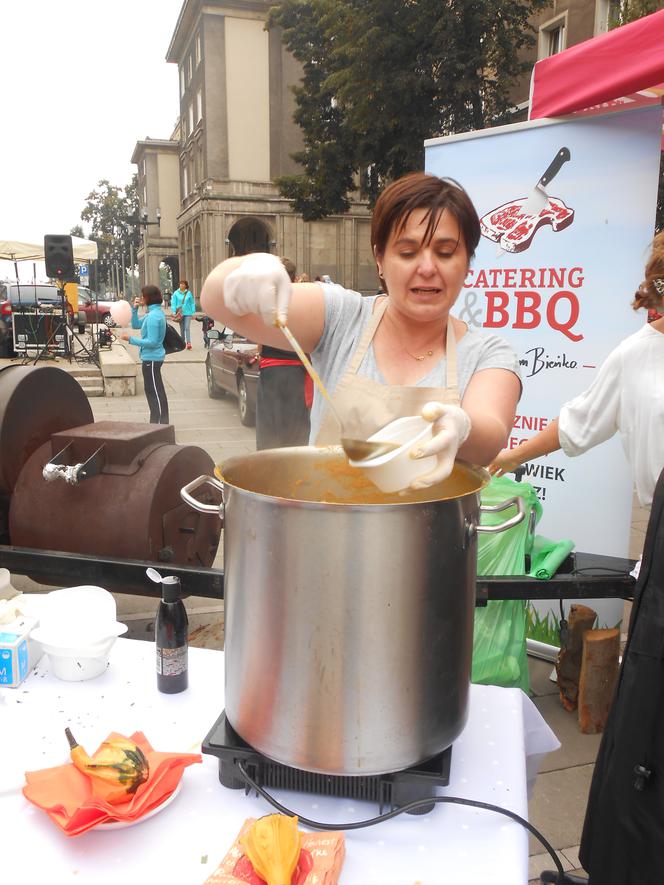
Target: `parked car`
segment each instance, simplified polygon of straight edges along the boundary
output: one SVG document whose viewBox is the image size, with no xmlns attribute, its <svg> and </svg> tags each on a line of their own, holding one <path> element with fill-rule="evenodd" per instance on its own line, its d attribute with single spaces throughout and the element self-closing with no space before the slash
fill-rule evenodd
<svg viewBox="0 0 664 885">
<path fill-rule="evenodd" d="M 79 310 L 85 312 L 86 323 L 103 323 L 109 326 L 114 326 L 110 311 L 112 300 L 99 298 L 86 287 L 78 286 L 78 302 Z"/>
<path fill-rule="evenodd" d="M 37 306 L 47 312 L 58 312 L 62 310 L 63 302 L 63 296 L 58 286 L 47 284 L 7 284 L 0 284 L 0 319 L 2 323 L 0 347 L 0 355 L 9 356 L 14 356 L 13 341 L 13 312 L 22 308 L 33 309 Z M 69 302 L 65 298 L 64 303 L 67 313 L 73 318 L 73 310 Z M 80 327 L 86 321 L 82 313 L 77 318 Z"/>
<path fill-rule="evenodd" d="M 216 329 L 209 330 L 210 346 L 206 360 L 206 367 L 208 395 L 214 399 L 228 394 L 238 398 L 241 424 L 252 428 L 256 422 L 256 400 L 259 371 L 259 355 L 257 345 L 226 327 L 223 333 Z"/>
</svg>

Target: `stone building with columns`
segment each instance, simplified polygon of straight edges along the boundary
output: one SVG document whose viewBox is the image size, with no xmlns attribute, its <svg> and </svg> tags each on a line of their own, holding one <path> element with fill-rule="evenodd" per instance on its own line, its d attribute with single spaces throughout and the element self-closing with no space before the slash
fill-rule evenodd
<svg viewBox="0 0 664 885">
<path fill-rule="evenodd" d="M 139 213 L 148 212 L 148 222 L 156 221 L 159 208 L 162 222 L 144 226 L 143 246 L 139 254 L 141 274 L 153 276 L 161 261 L 168 263 L 176 276 L 187 278 L 196 296 L 208 272 L 225 257 L 267 250 L 294 260 L 299 273 L 307 272 L 311 279 L 324 274 L 348 287 L 368 293 L 379 288 L 370 246 L 370 213 L 365 202 L 354 201 L 348 214 L 306 223 L 272 183 L 276 177 L 301 171 L 290 155 L 301 147 L 301 133 L 292 118 L 295 105 L 291 87 L 300 80 L 300 66 L 282 45 L 278 31 L 264 29 L 270 0 L 184 0 L 165 59 L 177 65 L 180 109 L 179 126 L 171 140 L 148 139 L 138 142 L 131 161 L 138 165 Z M 176 191 L 178 204 L 173 227 L 171 212 Z M 177 273 L 171 258 L 175 253 L 178 259 Z"/>
<path fill-rule="evenodd" d="M 138 255 L 140 285 L 147 283 L 159 284 L 159 266 L 163 263 L 170 267 L 173 283 L 176 288 L 179 274 L 179 262 L 178 215 L 180 210 L 179 157 L 179 142 L 177 137 L 169 140 L 149 139 L 137 142 L 130 161 L 137 166 L 137 182 L 139 201 L 139 221 L 142 233 Z"/>
</svg>

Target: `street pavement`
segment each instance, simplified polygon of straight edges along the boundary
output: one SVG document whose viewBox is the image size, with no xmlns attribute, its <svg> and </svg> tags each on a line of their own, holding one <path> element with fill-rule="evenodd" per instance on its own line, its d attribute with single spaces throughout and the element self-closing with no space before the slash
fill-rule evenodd
<svg viewBox="0 0 664 885">
<path fill-rule="evenodd" d="M 566 871 L 578 871 L 578 850 L 587 796 L 600 736 L 579 733 L 575 714 L 567 713 L 560 704 L 556 685 L 551 679 L 552 663 L 531 659 L 529 660 L 533 701 L 562 744 L 561 749 L 545 758 L 529 807 L 530 820 L 560 853 Z M 162 372 L 168 398 L 171 422 L 175 425 L 177 443 L 197 445 L 207 451 L 216 463 L 232 455 L 245 454 L 255 451 L 255 430 L 241 426 L 236 400 L 230 398 L 212 399 L 208 398 L 204 364 L 206 352 L 203 346 L 200 324 L 192 323 L 193 349 L 168 356 Z M 223 649 L 223 602 L 191 597 L 187 601 L 192 645 Z M 151 598 L 116 594 L 119 620 L 130 624 L 130 637 L 153 640 L 157 601 Z M 134 397 L 94 398 L 90 400 L 96 420 L 148 421 L 148 407 L 143 393 Z M 530 836 L 530 859 L 529 882 L 536 883 L 541 869 L 553 869 L 553 864 L 534 837 Z M 633 516 L 630 555 L 636 558 L 642 549 L 648 514 L 636 505 Z M 14 583 L 27 591 L 31 589 L 31 581 L 17 576 Z M 215 561 L 215 567 L 222 567 L 221 550 Z M 136 359 L 137 349 L 127 345 L 128 352 Z"/>
</svg>

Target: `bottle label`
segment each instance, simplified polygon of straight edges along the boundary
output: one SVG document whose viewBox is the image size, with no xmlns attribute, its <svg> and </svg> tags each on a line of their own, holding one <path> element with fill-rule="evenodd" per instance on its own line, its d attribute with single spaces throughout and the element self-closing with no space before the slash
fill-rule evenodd
<svg viewBox="0 0 664 885">
<path fill-rule="evenodd" d="M 187 670 L 187 654 L 188 650 L 186 645 L 175 648 L 169 648 L 157 649 L 157 674 L 165 676 L 179 676 Z"/>
</svg>

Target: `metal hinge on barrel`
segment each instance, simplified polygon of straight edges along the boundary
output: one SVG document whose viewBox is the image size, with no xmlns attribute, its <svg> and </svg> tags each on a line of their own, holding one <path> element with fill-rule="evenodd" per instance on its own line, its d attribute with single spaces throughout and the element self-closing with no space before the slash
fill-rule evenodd
<svg viewBox="0 0 664 885">
<path fill-rule="evenodd" d="M 44 480 L 50 482 L 61 479 L 71 485 L 75 485 L 88 478 L 100 474 L 105 464 L 104 445 L 100 446 L 85 462 L 74 464 L 69 463 L 72 453 L 72 443 L 70 442 L 44 466 L 42 473 Z"/>
</svg>

